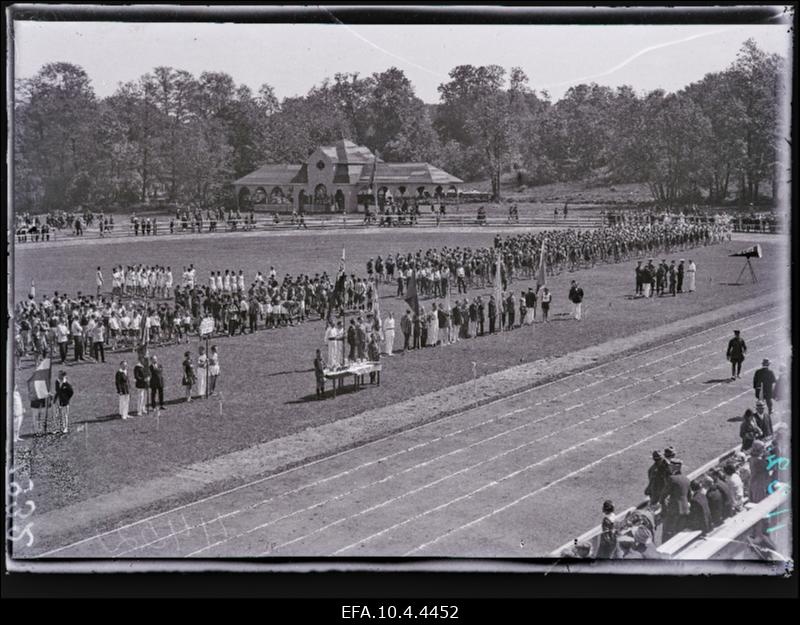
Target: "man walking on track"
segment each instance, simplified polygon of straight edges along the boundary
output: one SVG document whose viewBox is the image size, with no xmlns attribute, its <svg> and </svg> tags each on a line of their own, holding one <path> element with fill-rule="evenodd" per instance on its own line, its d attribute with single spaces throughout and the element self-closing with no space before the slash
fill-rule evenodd
<svg viewBox="0 0 800 625">
<path fill-rule="evenodd" d="M 776 383 L 776 377 L 769 367 L 771 362 L 767 359 L 762 360 L 762 367 L 755 372 L 753 380 L 753 385 L 755 392 L 756 399 L 765 402 L 768 412 L 772 415 L 773 403 L 774 387 Z"/>
<path fill-rule="evenodd" d="M 745 341 L 740 336 L 740 330 L 734 330 L 734 336 L 729 342 L 726 354 L 727 359 L 731 362 L 731 380 L 735 380 L 736 378 L 740 378 L 742 362 L 744 361 L 747 348 Z"/>
</svg>

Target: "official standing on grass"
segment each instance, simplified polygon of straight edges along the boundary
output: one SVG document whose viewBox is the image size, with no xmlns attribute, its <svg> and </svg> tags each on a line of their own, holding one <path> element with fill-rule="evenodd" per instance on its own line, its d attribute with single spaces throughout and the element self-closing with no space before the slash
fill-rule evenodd
<svg viewBox="0 0 800 625">
<path fill-rule="evenodd" d="M 128 413 L 130 400 L 130 391 L 127 365 L 127 361 L 122 361 L 115 375 L 115 385 L 119 400 L 119 414 L 124 421 L 130 418 Z"/>
<path fill-rule="evenodd" d="M 573 305 L 573 315 L 576 320 L 581 320 L 582 308 L 582 302 L 584 295 L 583 289 L 578 285 L 577 281 L 573 280 L 571 286 L 569 293 L 569 298 Z"/>
<path fill-rule="evenodd" d="M 134 367 L 134 372 L 135 386 L 137 390 L 137 416 L 143 416 L 147 414 L 147 397 L 149 372 L 140 358 Z"/>
<path fill-rule="evenodd" d="M 56 418 L 61 423 L 62 433 L 68 433 L 69 429 L 69 408 L 71 399 L 74 393 L 74 389 L 67 379 L 67 371 L 61 370 L 55 383 L 55 392 Z"/>
<path fill-rule="evenodd" d="M 316 398 L 321 400 L 324 396 L 325 388 L 325 379 L 324 375 L 325 363 L 321 355 L 321 351 L 317 348 L 315 358 L 313 362 L 316 384 Z"/>
<path fill-rule="evenodd" d="M 548 287 L 544 287 L 541 297 L 541 303 L 543 320 L 546 324 L 549 319 L 549 313 L 552 295 Z"/>
<path fill-rule="evenodd" d="M 215 345 L 212 345 L 210 349 L 209 360 L 209 395 L 214 395 L 217 379 L 220 374 L 219 354 Z"/>
<path fill-rule="evenodd" d="M 190 402 L 192 397 L 192 389 L 196 380 L 195 368 L 192 362 L 191 352 L 187 351 L 184 355 L 184 360 L 182 364 L 183 370 L 182 384 L 185 389 L 185 398 L 186 402 Z"/>
<path fill-rule="evenodd" d="M 745 341 L 741 338 L 739 330 L 734 330 L 734 337 L 729 342 L 726 353 L 726 357 L 731 363 L 731 381 L 740 377 L 742 364 L 744 360 L 747 349 Z"/>
<path fill-rule="evenodd" d="M 164 383 L 163 366 L 158 361 L 157 356 L 153 355 L 151 359 L 150 366 L 150 389 L 151 397 L 150 406 L 156 407 L 156 399 L 158 399 L 158 406 L 160 410 L 164 410 Z"/>
</svg>

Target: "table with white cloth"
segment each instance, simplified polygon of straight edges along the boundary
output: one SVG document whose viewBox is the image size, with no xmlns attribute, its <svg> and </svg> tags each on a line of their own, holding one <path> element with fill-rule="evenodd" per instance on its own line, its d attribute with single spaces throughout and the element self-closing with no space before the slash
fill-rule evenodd
<svg viewBox="0 0 800 625">
<path fill-rule="evenodd" d="M 363 376 L 374 372 L 377 373 L 377 385 L 380 386 L 380 379 L 382 367 L 381 362 L 368 362 L 349 363 L 345 368 L 335 369 L 324 369 L 323 374 L 326 380 L 333 380 L 333 396 L 336 396 L 337 383 L 342 382 L 346 376 L 353 376 L 354 380 L 354 390 L 363 384 Z"/>
</svg>

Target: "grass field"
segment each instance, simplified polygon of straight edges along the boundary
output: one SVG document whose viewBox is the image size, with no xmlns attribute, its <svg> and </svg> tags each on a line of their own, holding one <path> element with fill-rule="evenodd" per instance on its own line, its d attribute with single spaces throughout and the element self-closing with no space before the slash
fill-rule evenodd
<svg viewBox="0 0 800 625">
<path fill-rule="evenodd" d="M 566 294 L 570 279 L 579 278 L 586 293 L 585 318 L 581 323 L 557 315 L 551 324 L 465 341 L 453 346 L 401 354 L 385 360 L 382 385 L 321 402 L 313 400 L 314 380 L 311 365 L 315 348 L 323 348 L 323 324 L 317 321 L 290 328 L 216 340 L 221 356 L 220 401 L 181 403 L 180 366 L 185 344 L 155 350 L 165 367 L 167 408 L 158 422 L 150 417 L 123 422 L 117 420 L 113 376 L 121 355 L 107 355 L 106 364 L 84 364 L 66 367 L 77 392 L 72 405 L 72 422 L 88 424 L 88 432 L 34 439 L 27 435 L 25 445 L 34 446 L 32 471 L 38 494 L 37 509 L 42 512 L 147 479 L 174 473 L 179 467 L 364 411 L 469 380 L 475 363 L 479 377 L 523 362 L 562 355 L 587 346 L 774 291 L 783 277 L 776 261 L 778 244 L 762 243 L 766 258 L 760 261 L 758 284 L 731 285 L 739 272 L 741 259 L 731 259 L 726 255 L 748 245 L 742 241 L 673 254 L 666 258 L 693 258 L 698 266 L 698 292 L 654 301 L 632 300 L 634 263 L 602 266 L 552 278 L 555 315 L 568 311 Z M 355 234 L 202 238 L 175 241 L 143 240 L 88 246 L 18 249 L 15 254 L 15 296 L 24 297 L 31 279 L 36 279 L 37 293 L 92 291 L 95 266 L 102 265 L 108 277 L 112 264 L 144 263 L 170 265 L 177 274 L 186 261 L 193 262 L 203 280 L 211 269 L 244 269 L 251 274 L 274 265 L 279 274 L 335 272 L 342 247 L 347 248 L 348 270 L 362 272 L 367 258 L 380 254 L 444 246 L 479 246 L 492 244 L 492 231 L 465 234 L 410 231 L 364 231 Z M 389 285 L 382 290 L 381 311 L 401 314 L 406 309 Z M 33 363 L 27 359 L 16 376 L 27 406 L 25 383 Z M 30 417 L 26 417 L 23 436 L 31 432 Z M 527 288 L 528 282 L 516 282 L 514 289 Z M 187 347 L 196 353 L 198 344 L 196 339 Z"/>
</svg>

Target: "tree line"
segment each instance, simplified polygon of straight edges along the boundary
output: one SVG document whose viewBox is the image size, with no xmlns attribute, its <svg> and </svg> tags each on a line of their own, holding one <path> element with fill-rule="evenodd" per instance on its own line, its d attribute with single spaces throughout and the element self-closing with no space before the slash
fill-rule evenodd
<svg viewBox="0 0 800 625">
<path fill-rule="evenodd" d="M 464 65 L 455 67 L 439 87 L 440 103 L 425 105 L 402 70 L 394 68 L 367 76 L 340 72 L 303 96 L 278 99 L 268 83 L 255 92 L 223 72 L 203 72 L 198 78 L 185 71 L 161 66 L 131 82 L 120 84 L 111 97 L 98 98 L 84 69 L 70 63 L 44 65 L 33 78 L 16 80 L 14 110 L 14 198 L 16 210 L 33 212 L 137 205 L 157 199 L 170 204 L 204 207 L 233 203 L 232 181 L 269 162 L 300 162 L 317 146 L 346 138 L 378 152 L 385 161 L 430 162 L 468 181 L 490 180 L 493 196 L 500 198 L 502 176 L 526 186 L 598 177 L 609 183 L 647 182 L 654 201 L 670 205 L 689 202 L 756 202 L 774 195 L 778 108 L 784 97 L 785 58 L 764 53 L 749 39 L 726 70 L 709 74 L 674 94 L 660 90 L 638 95 L 629 85 L 614 89 L 594 83 L 573 86 L 555 103 L 546 91 L 535 91 L 521 68 Z"/>
</svg>

